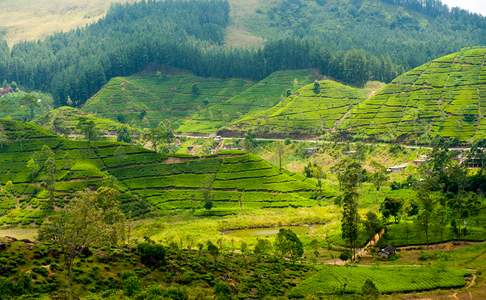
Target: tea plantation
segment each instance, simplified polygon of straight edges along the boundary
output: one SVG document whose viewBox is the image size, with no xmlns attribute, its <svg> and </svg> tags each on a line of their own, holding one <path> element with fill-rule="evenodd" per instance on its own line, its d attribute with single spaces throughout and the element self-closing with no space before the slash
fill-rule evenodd
<svg viewBox="0 0 486 300">
<path fill-rule="evenodd" d="M 80 135 L 82 133 L 78 125 L 80 121 L 94 122 L 97 132 L 102 135 L 115 135 L 120 128 L 124 127 L 128 127 L 133 134 L 137 134 L 138 130 L 114 120 L 100 117 L 94 114 L 88 113 L 72 107 L 65 106 L 50 111 L 36 120 L 36 123 L 58 134 Z"/>
<path fill-rule="evenodd" d="M 10 121 L 0 121 L 1 146 L 0 151 L 0 182 L 5 186 L 9 180 L 13 183 L 12 197 L 7 201 L 1 201 L 0 224 L 28 224 L 41 222 L 48 195 L 46 188 L 46 174 L 43 165 L 46 159 L 43 155 L 43 145 L 49 146 L 55 154 L 56 169 L 55 184 L 56 206 L 61 206 L 69 199 L 73 192 L 102 185 L 117 185 L 123 192 L 124 207 L 133 215 L 138 215 L 151 208 L 157 208 L 163 213 L 178 210 L 190 209 L 212 214 L 226 214 L 245 208 L 302 206 L 311 205 L 310 197 L 316 186 L 296 175 L 280 171 L 267 162 L 258 157 L 241 152 L 228 153 L 209 157 L 196 157 L 168 158 L 137 146 L 105 141 L 92 142 L 65 140 L 33 124 Z M 209 201 L 213 202 L 213 206 L 210 212 L 203 209 L 203 204 Z M 35 163 L 39 164 L 38 169 L 30 167 Z"/>
<path fill-rule="evenodd" d="M 143 73 L 127 77 L 114 78 L 86 103 L 82 110 L 96 114 L 100 116 L 122 121 L 141 127 L 151 127 L 168 118 L 174 121 L 180 120 L 201 109 L 212 104 L 221 103 L 240 93 L 252 85 L 251 81 L 239 79 L 202 78 L 183 71 L 171 71 L 167 72 Z"/>
<path fill-rule="evenodd" d="M 251 113 L 231 125 L 228 130 L 237 132 L 250 131 L 254 131 L 257 135 L 270 136 L 313 136 L 335 127 L 338 122 L 343 118 L 350 109 L 365 99 L 366 95 L 364 91 L 329 80 L 324 80 L 319 82 L 319 88 L 317 89 L 314 84 L 310 84 L 300 89 L 293 95 L 287 98 L 275 106 L 259 113 Z"/>
<path fill-rule="evenodd" d="M 232 98 L 224 102 L 211 105 L 204 109 L 197 112 L 184 121 L 177 131 L 192 133 L 212 133 L 248 114 L 254 114 L 263 111 L 272 107 L 278 103 L 286 97 L 288 90 L 291 94 L 301 87 L 313 81 L 317 76 L 313 70 L 290 70 L 288 71 L 279 71 L 258 82 L 246 90 Z"/>
<path fill-rule="evenodd" d="M 371 280 L 376 286 L 379 292 L 386 293 L 406 292 L 430 290 L 440 288 L 463 287 L 465 284 L 465 278 L 468 274 L 467 270 L 408 266 L 383 267 L 377 266 L 372 267 L 366 266 L 342 267 L 327 266 L 322 268 L 316 275 L 310 277 L 301 284 L 291 291 L 291 296 L 296 297 L 307 295 L 312 295 L 318 297 L 335 294 L 349 294 L 360 293 L 364 284 L 367 279 Z"/>
<path fill-rule="evenodd" d="M 392 138 L 411 139 L 419 137 L 426 143 L 430 136 L 438 135 L 445 137 L 456 138 L 464 142 L 469 142 L 486 137 L 486 122 L 484 116 L 486 109 L 486 48 L 472 48 L 442 57 L 406 73 L 400 76 L 375 96 L 363 102 L 352 110 L 351 115 L 339 127 L 355 134 L 384 139 L 388 136 Z"/>
<path fill-rule="evenodd" d="M 19 91 L 17 92 L 8 94 L 0 97 L 0 118 L 8 118 L 16 120 L 31 120 L 34 118 L 46 113 L 53 108 L 54 103 L 51 97 L 46 94 L 38 92 L 31 92 Z"/>
</svg>

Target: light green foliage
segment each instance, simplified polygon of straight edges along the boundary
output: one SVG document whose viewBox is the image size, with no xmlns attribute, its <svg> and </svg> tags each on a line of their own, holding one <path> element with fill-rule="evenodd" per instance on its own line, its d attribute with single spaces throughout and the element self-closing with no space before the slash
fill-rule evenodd
<svg viewBox="0 0 486 300">
<path fill-rule="evenodd" d="M 260 112 L 250 113 L 232 124 L 228 129 L 236 131 L 244 131 L 253 130 L 257 135 L 286 136 L 284 137 L 299 135 L 300 137 L 305 136 L 319 135 L 325 131 L 334 128 L 350 109 L 366 98 L 365 91 L 330 80 L 319 81 L 320 93 L 315 93 L 315 84 L 309 84 L 300 89 L 293 95 L 287 98 L 271 108 Z"/>
<path fill-rule="evenodd" d="M 291 70 L 287 71 L 278 71 L 226 101 L 210 105 L 202 110 L 197 112 L 184 121 L 182 125 L 177 130 L 181 132 L 213 133 L 248 114 L 251 115 L 263 111 L 272 107 L 285 98 L 288 89 L 296 90 L 312 81 L 315 76 L 312 70 Z"/>
<path fill-rule="evenodd" d="M 384 140 L 402 137 L 417 142 L 430 143 L 431 137 L 438 135 L 444 137 L 457 138 L 462 141 L 469 142 L 486 137 L 486 122 L 484 116 L 485 112 L 486 74 L 485 62 L 486 58 L 486 48 L 473 48 L 442 57 L 401 75 L 379 93 L 373 97 L 363 102 L 353 109 L 349 117 L 339 127 L 358 135 L 363 134 Z"/>
<path fill-rule="evenodd" d="M 421 291 L 439 288 L 447 288 L 462 287 L 466 284 L 464 278 L 468 273 L 467 271 L 458 269 L 444 269 L 439 271 L 435 268 L 427 267 L 412 267 L 406 266 L 397 267 L 378 266 L 334 267 L 324 267 L 316 275 L 312 276 L 291 291 L 291 296 L 306 295 L 321 296 L 333 294 L 361 293 L 365 280 L 371 279 L 380 293 L 407 292 Z"/>
<path fill-rule="evenodd" d="M 251 81 L 240 79 L 229 79 L 203 78 L 181 71 L 167 72 L 145 73 L 131 76 L 114 78 L 109 82 L 83 106 L 83 111 L 95 113 L 100 116 L 116 120 L 122 116 L 129 124 L 139 127 L 154 127 L 164 120 L 169 119 L 173 121 L 178 121 L 205 107 L 205 100 L 210 105 L 224 102 L 252 85 Z M 193 87 L 196 83 L 199 91 L 198 95 L 194 95 Z"/>
</svg>

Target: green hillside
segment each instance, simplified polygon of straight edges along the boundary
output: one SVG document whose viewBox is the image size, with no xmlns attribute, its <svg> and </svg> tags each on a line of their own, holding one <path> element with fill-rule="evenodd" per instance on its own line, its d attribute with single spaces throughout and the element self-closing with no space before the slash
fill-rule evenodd
<svg viewBox="0 0 486 300">
<path fill-rule="evenodd" d="M 315 188 L 314 184 L 305 182 L 298 176 L 280 171 L 267 162 L 255 156 L 242 153 L 228 153 L 210 157 L 167 158 L 155 153 L 136 146 L 105 141 L 93 142 L 65 140 L 34 124 L 11 121 L 0 121 L 0 182 L 5 194 L 0 205 L 0 224 L 27 224 L 40 222 L 44 214 L 49 195 L 46 188 L 47 177 L 44 164 L 47 158 L 42 149 L 46 144 L 55 152 L 56 171 L 54 190 L 56 201 L 55 206 L 62 206 L 76 191 L 108 184 L 118 186 L 123 192 L 124 207 L 134 215 L 138 215 L 150 208 L 158 208 L 162 214 L 175 210 L 191 209 L 197 212 L 204 211 L 203 205 L 207 200 L 214 203 L 212 214 L 226 214 L 242 209 L 260 207 L 281 207 L 310 205 L 309 197 Z M 39 166 L 37 170 L 30 168 L 34 159 Z M 8 181 L 12 181 L 13 186 L 9 187 Z"/>
<path fill-rule="evenodd" d="M 254 114 L 250 114 L 235 122 L 228 129 L 229 132 L 239 132 L 252 131 L 261 136 L 310 136 L 317 135 L 323 131 L 334 127 L 346 114 L 352 107 L 366 98 L 366 93 L 364 90 L 355 88 L 330 80 L 319 81 L 320 85 L 320 92 L 314 91 L 314 84 L 307 85 L 299 90 L 294 94 L 270 109 Z"/>
<path fill-rule="evenodd" d="M 240 93 L 252 85 L 251 81 L 240 79 L 203 78 L 181 71 L 171 71 L 169 72 L 143 73 L 127 77 L 118 77 L 111 80 L 94 96 L 83 107 L 84 111 L 98 114 L 100 116 L 117 120 L 123 120 L 135 126 L 144 127 L 154 126 L 164 119 L 179 120 L 209 105 L 223 102 Z"/>
<path fill-rule="evenodd" d="M 51 111 L 36 120 L 36 123 L 58 134 L 78 135 L 82 134 L 77 124 L 82 120 L 87 121 L 92 121 L 96 126 L 97 131 L 102 135 L 116 135 L 116 133 L 120 128 L 128 126 L 124 124 L 111 119 L 98 117 L 97 115 L 84 112 L 78 109 L 70 107 L 60 107 Z M 131 128 L 132 133 L 136 133 L 137 129 Z"/>
<path fill-rule="evenodd" d="M 53 107 L 53 100 L 49 95 L 38 92 L 30 92 L 18 91 L 20 92 L 11 93 L 0 97 L 0 118 L 8 118 L 16 120 L 30 120 L 47 112 Z"/>
<path fill-rule="evenodd" d="M 365 101 L 354 109 L 347 120 L 341 124 L 341 128 L 358 135 L 370 136 L 379 139 L 394 139 L 398 137 L 402 139 L 415 140 L 419 137 L 420 141 L 427 142 L 431 136 L 438 136 L 457 138 L 463 141 L 469 141 L 486 137 L 486 120 L 483 116 L 486 112 L 486 47 L 465 50 L 437 59 L 400 76 L 375 96 Z"/>
<path fill-rule="evenodd" d="M 257 83 L 246 90 L 225 102 L 215 104 L 195 113 L 179 127 L 178 132 L 199 133 L 213 133 L 230 123 L 240 118 L 248 113 L 256 113 L 274 106 L 285 97 L 288 90 L 292 92 L 313 81 L 318 75 L 312 70 L 297 70 L 293 71 L 279 71 L 272 74 L 263 80 Z"/>
</svg>

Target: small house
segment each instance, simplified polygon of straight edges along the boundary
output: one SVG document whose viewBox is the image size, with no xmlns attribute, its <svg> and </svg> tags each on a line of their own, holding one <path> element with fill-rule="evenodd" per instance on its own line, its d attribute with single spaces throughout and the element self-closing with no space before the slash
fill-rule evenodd
<svg viewBox="0 0 486 300">
<path fill-rule="evenodd" d="M 396 248 L 392 246 L 388 246 L 384 248 L 383 248 L 378 251 L 378 256 L 383 259 L 387 259 L 392 256 L 396 254 Z"/>
<path fill-rule="evenodd" d="M 417 166 L 423 165 L 424 164 L 428 161 L 429 161 L 429 160 L 428 156 L 423 155 L 418 158 L 419 159 L 414 160 L 414 164 Z"/>
<path fill-rule="evenodd" d="M 389 167 L 387 170 L 388 172 L 393 173 L 399 173 L 403 171 L 408 167 L 408 163 L 405 163 L 400 165 Z"/>
</svg>

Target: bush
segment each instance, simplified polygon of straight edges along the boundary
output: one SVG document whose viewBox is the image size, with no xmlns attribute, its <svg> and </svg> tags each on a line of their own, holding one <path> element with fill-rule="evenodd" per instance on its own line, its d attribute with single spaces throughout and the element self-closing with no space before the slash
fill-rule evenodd
<svg viewBox="0 0 486 300">
<path fill-rule="evenodd" d="M 145 265 L 149 267 L 159 267 L 165 264 L 165 248 L 161 245 L 145 242 L 147 243 L 142 243 L 137 246 L 137 250 L 140 256 L 141 262 Z"/>
<path fill-rule="evenodd" d="M 231 288 L 224 282 L 219 281 L 214 287 L 215 292 L 217 299 L 231 299 Z"/>
<path fill-rule="evenodd" d="M 341 260 L 346 261 L 352 258 L 352 253 L 348 250 L 346 250 L 342 252 L 339 257 Z"/>
<path fill-rule="evenodd" d="M 366 297 L 366 299 L 375 299 L 378 297 L 379 293 L 379 292 L 374 283 L 369 279 L 367 279 L 364 284 L 362 288 L 362 295 Z"/>
<path fill-rule="evenodd" d="M 141 291 L 141 286 L 140 281 L 136 274 L 131 272 L 126 272 L 122 274 L 122 279 L 123 290 L 125 294 L 126 295 L 130 297 L 137 294 Z"/>
</svg>

